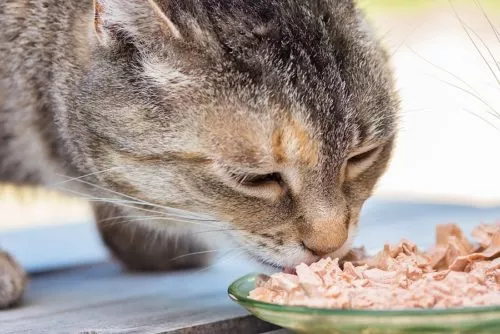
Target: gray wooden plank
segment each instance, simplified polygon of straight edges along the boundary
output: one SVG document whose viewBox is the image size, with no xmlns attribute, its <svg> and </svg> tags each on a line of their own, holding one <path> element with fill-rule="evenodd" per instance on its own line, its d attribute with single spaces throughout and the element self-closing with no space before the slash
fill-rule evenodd
<svg viewBox="0 0 500 334">
<path fill-rule="evenodd" d="M 34 276 L 27 292 L 25 303 L 18 309 L 0 312 L 0 333 L 67 333 L 84 332 L 107 333 L 163 333 L 184 331 L 188 328 L 196 328 L 201 332 L 216 324 L 233 328 L 240 322 L 257 320 L 248 316 L 246 311 L 228 299 L 226 288 L 236 278 L 249 272 L 263 270 L 243 258 L 222 262 L 208 270 L 197 270 L 159 274 L 124 274 L 118 266 L 110 264 L 97 265 L 89 267 Z M 467 232 L 480 221 L 491 221 L 500 216 L 500 208 L 481 209 L 468 207 L 408 203 L 372 202 L 366 206 L 357 243 L 379 248 L 384 241 L 396 242 L 402 237 L 409 237 L 423 246 L 433 241 L 435 224 L 453 221 L 458 222 Z"/>
<path fill-rule="evenodd" d="M 244 310 L 228 304 L 226 300 L 216 295 L 199 296 L 195 301 L 175 300 L 165 301 L 162 295 L 148 296 L 138 299 L 106 304 L 82 309 L 66 311 L 48 316 L 32 318 L 13 323 L 2 323 L 2 333 L 74 333 L 81 332 L 104 333 L 112 332 L 129 333 L 149 333 L 153 334 L 174 332 L 179 333 L 185 329 L 195 327 L 201 333 L 205 329 L 217 326 L 221 328 L 228 327 L 244 329 L 243 324 L 239 324 L 233 319 L 244 319 L 247 314 Z M 256 319 L 248 322 L 264 327 L 262 323 Z M 252 330 L 247 333 L 259 333 Z M 270 325 L 267 329 L 271 329 Z"/>
<path fill-rule="evenodd" d="M 200 333 L 216 326 L 223 328 L 234 328 L 246 323 L 241 329 L 233 332 L 242 332 L 245 327 L 248 333 L 259 333 L 253 330 L 267 331 L 275 328 L 250 316 L 245 310 L 231 301 L 227 295 L 227 286 L 235 279 L 251 270 L 251 264 L 239 262 L 222 264 L 206 271 L 195 270 L 162 274 L 124 274 L 117 265 L 105 264 L 37 276 L 32 279 L 24 304 L 18 308 L 0 313 L 0 333 L 78 333 L 82 332 L 97 333 L 156 333 L 182 332 L 189 328 L 196 328 Z"/>
<path fill-rule="evenodd" d="M 266 333 L 270 333 L 269 331 L 275 332 L 278 327 L 268 323 L 263 322 L 252 316 L 244 316 L 246 317 L 236 318 L 224 321 L 186 328 L 169 332 L 167 334 L 193 334 L 216 333 L 234 333 L 243 334 Z"/>
</svg>

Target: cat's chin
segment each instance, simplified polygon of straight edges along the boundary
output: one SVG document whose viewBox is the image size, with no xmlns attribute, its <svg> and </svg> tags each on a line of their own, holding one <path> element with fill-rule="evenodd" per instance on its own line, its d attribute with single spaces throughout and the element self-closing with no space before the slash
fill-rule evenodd
<svg viewBox="0 0 500 334">
<path fill-rule="evenodd" d="M 319 257 L 308 254 L 304 254 L 303 256 L 292 258 L 288 257 L 286 261 L 284 258 L 278 259 L 274 259 L 264 258 L 260 256 L 253 254 L 248 254 L 252 257 L 257 261 L 262 264 L 282 271 L 286 273 L 295 274 L 295 267 L 303 263 L 309 265 L 320 259 Z"/>
<path fill-rule="evenodd" d="M 278 260 L 265 259 L 260 256 L 252 255 L 252 257 L 262 264 L 278 269 L 287 274 L 296 274 L 296 266 L 303 264 L 310 265 L 315 262 L 320 260 L 322 258 L 320 257 L 309 254 L 301 254 L 301 256 L 290 257 L 284 257 Z M 325 256 L 323 258 L 342 259 L 346 255 L 351 248 L 351 241 L 349 240 L 348 242 L 336 251 Z"/>
</svg>

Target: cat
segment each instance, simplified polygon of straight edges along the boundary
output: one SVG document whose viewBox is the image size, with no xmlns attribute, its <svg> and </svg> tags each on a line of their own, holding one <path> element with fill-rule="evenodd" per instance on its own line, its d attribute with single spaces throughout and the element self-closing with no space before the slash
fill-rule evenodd
<svg viewBox="0 0 500 334">
<path fill-rule="evenodd" d="M 256 260 L 285 269 L 302 262 L 310 263 L 324 256 L 342 257 L 348 252 L 358 225 L 359 211 L 388 165 L 397 132 L 399 103 L 388 55 L 353 0 L 8 0 L 0 2 L 0 181 L 50 186 L 62 184 L 73 193 L 92 197 L 95 215 L 103 240 L 115 257 L 131 270 L 164 270 L 202 265 L 211 258 L 207 255 L 178 258 L 185 254 L 205 251 L 213 233 L 194 233 L 195 228 L 218 227 L 227 238 Z M 12 306 L 21 299 L 26 281 L 24 272 L 12 257 L 0 252 L 0 307 Z"/>
</svg>

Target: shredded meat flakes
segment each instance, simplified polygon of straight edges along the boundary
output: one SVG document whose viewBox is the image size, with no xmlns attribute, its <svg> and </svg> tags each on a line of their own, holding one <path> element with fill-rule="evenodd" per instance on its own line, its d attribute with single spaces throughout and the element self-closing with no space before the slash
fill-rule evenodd
<svg viewBox="0 0 500 334">
<path fill-rule="evenodd" d="M 341 264 L 338 259 L 326 258 L 310 265 L 300 264 L 295 268 L 296 274 L 280 273 L 259 279 L 256 289 L 250 292 L 250 298 L 271 303 L 326 308 L 387 310 L 394 309 L 441 308 L 452 308 L 500 304 L 500 223 L 489 225 L 479 225 L 472 233 L 475 243 L 469 241 L 457 225 L 451 224 L 437 226 L 436 245 L 426 252 L 420 251 L 415 244 L 407 240 L 403 240 L 396 246 L 385 245 L 382 251 L 373 257 L 367 257 L 363 248 L 354 249 Z"/>
</svg>

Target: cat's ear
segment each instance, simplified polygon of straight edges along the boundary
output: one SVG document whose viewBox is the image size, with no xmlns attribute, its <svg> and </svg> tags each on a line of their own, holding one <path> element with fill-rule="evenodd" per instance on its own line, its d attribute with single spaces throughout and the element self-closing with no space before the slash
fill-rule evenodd
<svg viewBox="0 0 500 334">
<path fill-rule="evenodd" d="M 149 39 L 154 36 L 160 34 L 167 38 L 178 39 L 183 39 L 180 31 L 164 11 L 163 11 L 155 0 L 93 0 L 94 4 L 94 28 L 99 42 L 103 45 L 109 45 L 116 41 L 126 38 L 134 40 Z"/>
</svg>

